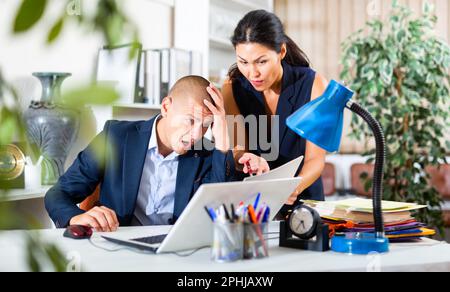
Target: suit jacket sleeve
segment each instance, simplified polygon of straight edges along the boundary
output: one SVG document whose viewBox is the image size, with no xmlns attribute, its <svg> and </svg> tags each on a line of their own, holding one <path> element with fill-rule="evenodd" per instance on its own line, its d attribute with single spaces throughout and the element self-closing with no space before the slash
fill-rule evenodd
<svg viewBox="0 0 450 292">
<path fill-rule="evenodd" d="M 231 150 L 226 153 L 224 153 L 218 150 L 214 150 L 212 156 L 212 164 L 211 175 L 203 180 L 202 183 L 215 183 L 228 182 L 236 180 L 235 175 L 235 164 L 233 154 Z"/>
<path fill-rule="evenodd" d="M 49 215 L 54 222 L 57 228 L 63 228 L 69 225 L 70 220 L 75 216 L 85 213 L 76 206 L 93 193 L 98 184 L 102 181 L 103 177 L 106 153 L 108 148 L 106 143 L 110 122 L 107 122 L 104 129 L 90 144 L 86 149 L 79 154 L 72 165 L 63 176 L 61 176 L 56 185 L 49 190 L 45 197 L 45 206 Z"/>
</svg>

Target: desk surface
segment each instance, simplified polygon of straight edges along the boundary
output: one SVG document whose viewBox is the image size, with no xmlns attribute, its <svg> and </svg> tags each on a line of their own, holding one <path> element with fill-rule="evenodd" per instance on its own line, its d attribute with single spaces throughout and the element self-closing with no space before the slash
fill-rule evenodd
<svg viewBox="0 0 450 292">
<path fill-rule="evenodd" d="M 159 255 L 138 253 L 130 250 L 123 250 L 115 252 L 108 252 L 93 246 L 87 241 L 75 241 L 62 237 L 63 230 L 45 230 L 39 232 L 41 238 L 50 242 L 57 243 L 73 263 L 81 263 L 83 271 L 162 271 L 185 272 L 215 272 L 219 271 L 234 272 L 284 272 L 315 271 L 450 271 L 450 245 L 445 243 L 426 239 L 420 243 L 408 244 L 391 244 L 391 250 L 388 254 L 365 256 L 349 255 L 332 252 L 320 253 L 283 248 L 278 247 L 278 239 L 270 240 L 270 257 L 262 260 L 239 261 L 234 263 L 222 264 L 210 262 L 210 249 L 201 250 L 190 257 L 181 257 L 171 254 Z M 0 232 L 0 271 L 28 271 L 24 254 L 24 231 Z M 121 228 L 118 232 L 129 234 L 133 237 L 137 234 L 147 236 L 167 231 L 169 227 L 140 227 L 138 228 Z M 106 248 L 118 248 L 119 246 L 107 242 L 100 238 L 101 233 L 94 234 L 93 240 L 96 244 Z M 278 226 L 271 226 L 270 232 L 277 232 Z M 278 234 L 271 234 L 269 238 L 278 236 Z"/>
</svg>

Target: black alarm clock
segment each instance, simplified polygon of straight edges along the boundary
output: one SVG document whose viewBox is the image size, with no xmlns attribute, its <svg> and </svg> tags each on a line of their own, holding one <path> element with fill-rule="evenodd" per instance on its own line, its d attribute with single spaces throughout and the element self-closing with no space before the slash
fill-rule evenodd
<svg viewBox="0 0 450 292">
<path fill-rule="evenodd" d="M 294 208 L 285 221 L 281 221 L 280 226 L 280 246 L 285 247 L 317 251 L 325 251 L 329 250 L 329 233 L 328 226 L 322 222 L 321 218 L 318 212 L 312 208 L 303 204 L 301 204 Z"/>
<path fill-rule="evenodd" d="M 320 221 L 321 221 L 320 216 L 315 210 L 305 205 L 298 206 L 300 207 L 295 208 L 288 218 L 288 226 L 294 235 L 304 240 L 308 240 L 316 236 L 316 228 Z"/>
</svg>

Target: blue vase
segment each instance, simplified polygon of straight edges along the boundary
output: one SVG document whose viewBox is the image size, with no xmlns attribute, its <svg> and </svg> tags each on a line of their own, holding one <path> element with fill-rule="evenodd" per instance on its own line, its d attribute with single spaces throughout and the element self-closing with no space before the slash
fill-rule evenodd
<svg viewBox="0 0 450 292">
<path fill-rule="evenodd" d="M 58 179 L 64 172 L 64 166 L 71 147 L 75 141 L 79 128 L 79 111 L 64 106 L 61 100 L 60 90 L 62 82 L 72 74 L 68 73 L 34 73 L 32 74 L 40 80 L 42 87 L 42 94 L 40 100 L 34 100 L 24 114 L 24 118 L 27 129 L 27 133 L 30 143 L 38 149 L 43 157 L 41 179 L 42 185 L 54 185 Z"/>
</svg>

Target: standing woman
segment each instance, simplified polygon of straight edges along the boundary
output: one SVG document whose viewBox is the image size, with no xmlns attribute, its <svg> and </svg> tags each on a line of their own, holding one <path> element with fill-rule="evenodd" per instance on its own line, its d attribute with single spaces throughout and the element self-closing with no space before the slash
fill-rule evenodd
<svg viewBox="0 0 450 292">
<path fill-rule="evenodd" d="M 273 161 L 268 161 L 271 169 L 278 167 L 302 155 L 306 156 L 304 162 L 300 167 L 297 174 L 303 178 L 296 190 L 290 197 L 287 204 L 292 205 L 299 199 L 324 200 L 323 187 L 321 177 L 325 164 L 326 151 L 300 137 L 286 126 L 286 120 L 290 115 L 312 100 L 321 96 L 326 88 L 328 82 L 311 68 L 307 57 L 302 51 L 285 33 L 284 28 L 280 20 L 275 14 L 262 10 L 249 12 L 239 23 L 232 38 L 232 42 L 236 52 L 237 63 L 231 67 L 228 80 L 224 84 L 222 91 L 224 98 L 227 115 L 248 117 L 254 115 L 258 121 L 258 132 L 260 127 L 258 116 L 267 116 L 269 121 L 271 116 L 279 116 L 279 141 L 272 141 L 272 146 L 279 147 L 279 157 Z M 242 155 L 247 148 L 249 139 L 255 139 L 259 133 L 249 133 L 244 124 L 239 122 L 236 126 L 246 133 L 245 142 L 240 145 L 235 143 L 234 151 L 236 160 L 245 165 L 248 158 Z M 256 154 L 261 155 L 265 153 L 258 143 Z M 269 137 L 273 130 L 269 124 Z M 257 161 L 250 161 L 255 164 L 262 163 Z M 249 171 L 244 167 L 244 172 Z"/>
</svg>

